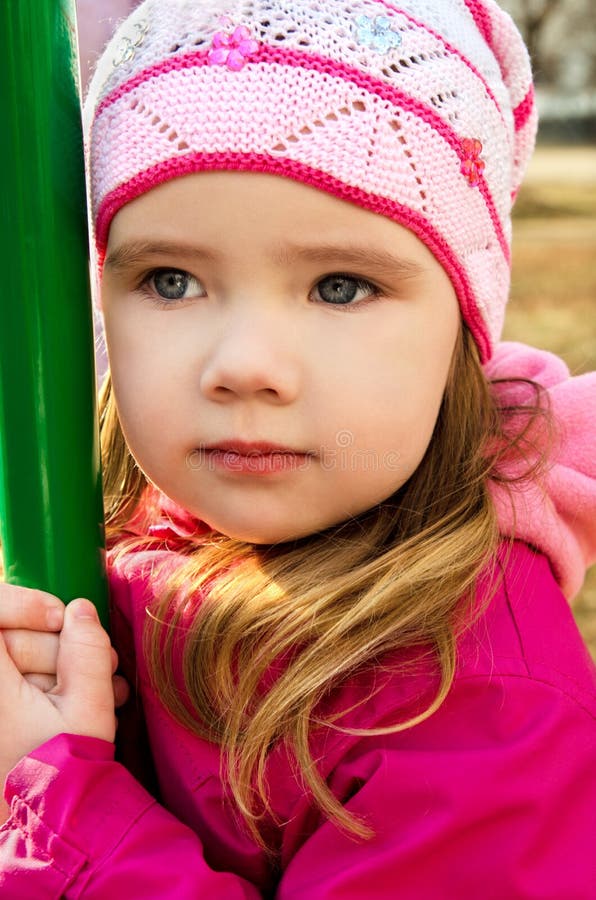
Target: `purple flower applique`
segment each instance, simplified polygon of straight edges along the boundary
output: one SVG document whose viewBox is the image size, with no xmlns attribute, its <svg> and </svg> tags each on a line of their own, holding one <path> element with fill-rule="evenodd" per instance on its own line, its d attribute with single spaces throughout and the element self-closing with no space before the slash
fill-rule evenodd
<svg viewBox="0 0 596 900">
<path fill-rule="evenodd" d="M 467 138 L 462 140 L 463 160 L 461 166 L 461 171 L 466 177 L 470 185 L 474 187 L 478 185 L 486 165 L 484 160 L 480 158 L 483 148 L 482 143 L 477 139 L 471 139 Z"/>
<path fill-rule="evenodd" d="M 236 26 L 232 32 L 219 31 L 213 36 L 212 47 L 208 55 L 208 65 L 226 65 L 231 71 L 240 71 L 251 56 L 257 52 L 259 45 L 257 41 L 253 39 L 249 30 L 246 26 Z M 220 19 L 220 24 L 229 29 L 233 24 L 230 19 Z"/>
</svg>

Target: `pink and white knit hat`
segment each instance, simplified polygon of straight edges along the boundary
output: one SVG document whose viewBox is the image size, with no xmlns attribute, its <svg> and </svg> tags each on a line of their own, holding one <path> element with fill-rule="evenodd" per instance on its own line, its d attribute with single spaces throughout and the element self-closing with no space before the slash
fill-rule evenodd
<svg viewBox="0 0 596 900">
<path fill-rule="evenodd" d="M 124 204 L 170 178 L 206 170 L 237 170 L 267 172 L 301 181 L 390 218 L 411 229 L 429 247 L 451 277 L 463 314 L 486 361 L 501 333 L 510 280 L 511 208 L 534 144 L 537 119 L 528 53 L 510 17 L 490 0 L 262 0 L 145 0 L 118 30 L 100 60 L 84 107 L 92 208 L 97 248 L 101 265 L 112 218 Z"/>
</svg>

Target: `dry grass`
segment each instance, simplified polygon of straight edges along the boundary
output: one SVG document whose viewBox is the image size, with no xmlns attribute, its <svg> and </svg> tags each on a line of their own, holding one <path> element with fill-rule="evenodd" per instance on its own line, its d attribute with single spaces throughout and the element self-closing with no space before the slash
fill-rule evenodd
<svg viewBox="0 0 596 900">
<path fill-rule="evenodd" d="M 523 341 L 557 352 L 567 363 L 572 373 L 577 374 L 596 368 L 596 148 L 539 149 L 518 199 L 514 225 L 514 261 L 511 299 L 504 338 Z M 596 660 L 596 566 L 588 572 L 582 592 L 574 604 L 574 615 L 592 654 Z"/>
</svg>

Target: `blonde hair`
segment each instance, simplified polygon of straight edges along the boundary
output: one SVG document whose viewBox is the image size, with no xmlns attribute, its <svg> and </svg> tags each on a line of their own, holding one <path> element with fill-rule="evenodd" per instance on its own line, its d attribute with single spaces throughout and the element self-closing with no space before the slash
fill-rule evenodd
<svg viewBox="0 0 596 900">
<path fill-rule="evenodd" d="M 155 687 L 164 704 L 183 726 L 221 746 L 223 771 L 237 807 L 256 841 L 266 846 L 259 826 L 265 813 L 270 813 L 265 773 L 271 750 L 283 741 L 293 755 L 314 804 L 340 827 L 359 838 L 371 837 L 369 826 L 346 811 L 319 774 L 308 743 L 316 728 L 340 726 L 318 714 L 322 699 L 354 673 L 399 651 L 414 648 L 428 651 L 439 675 L 436 695 L 419 715 L 383 728 L 351 733 L 380 734 L 408 729 L 430 716 L 445 700 L 455 675 L 457 631 L 472 610 L 478 578 L 494 561 L 500 537 L 488 487 L 489 477 L 497 478 L 504 459 L 524 452 L 533 473 L 544 451 L 536 442 L 536 422 L 545 412 L 541 402 L 499 408 L 481 367 L 473 338 L 462 328 L 432 441 L 415 474 L 393 496 L 363 514 L 316 534 L 285 544 L 263 546 L 246 544 L 218 534 L 189 541 L 176 571 L 169 577 L 146 622 L 145 648 Z M 108 376 L 100 400 L 107 534 L 123 555 L 143 545 L 143 539 L 127 537 L 126 523 L 142 498 L 147 484 L 124 443 Z M 174 676 L 174 658 L 182 658 L 184 691 Z M 274 669 L 280 673 L 265 687 L 267 677 Z"/>
</svg>

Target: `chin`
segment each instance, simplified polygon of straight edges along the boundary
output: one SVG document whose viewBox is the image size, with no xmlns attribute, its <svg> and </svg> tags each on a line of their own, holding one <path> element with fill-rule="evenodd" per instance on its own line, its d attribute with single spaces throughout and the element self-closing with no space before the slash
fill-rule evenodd
<svg viewBox="0 0 596 900">
<path fill-rule="evenodd" d="M 207 522 L 210 527 L 234 540 L 255 545 L 269 545 L 285 543 L 300 539 L 313 534 L 316 529 L 306 528 L 302 530 L 294 528 L 287 528 L 271 526 L 270 528 L 263 527 L 263 523 L 259 523 L 260 527 L 256 527 L 254 523 L 245 527 L 239 525 L 226 527 L 226 522 Z"/>
<path fill-rule="evenodd" d="M 226 534 L 233 539 L 247 543 L 263 546 L 277 544 L 286 543 L 306 536 L 307 533 L 291 532 L 281 532 L 278 530 L 264 531 L 240 530 L 225 530 Z"/>
</svg>

